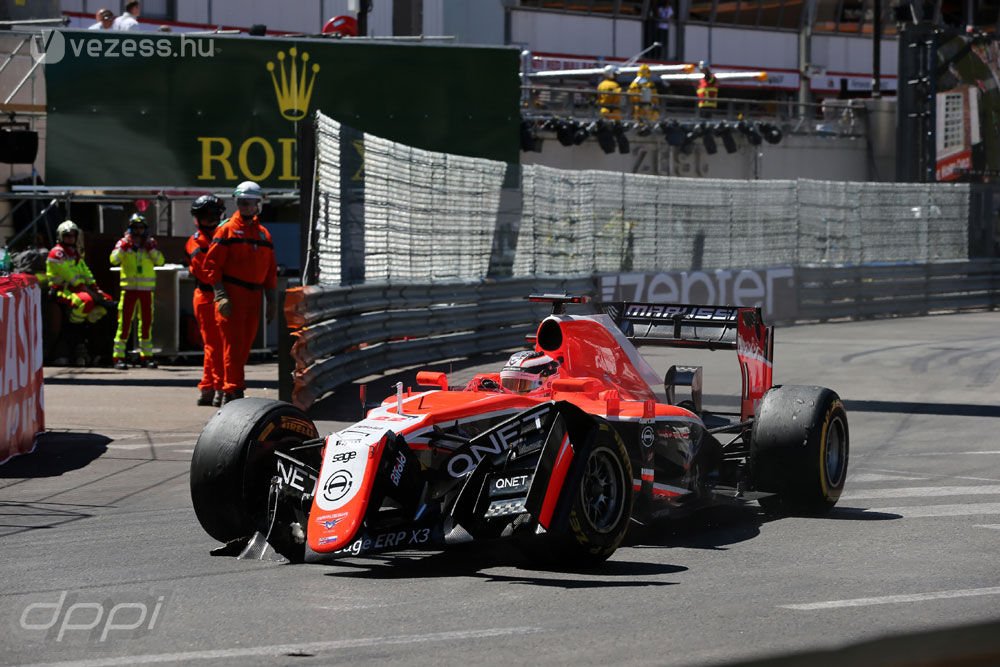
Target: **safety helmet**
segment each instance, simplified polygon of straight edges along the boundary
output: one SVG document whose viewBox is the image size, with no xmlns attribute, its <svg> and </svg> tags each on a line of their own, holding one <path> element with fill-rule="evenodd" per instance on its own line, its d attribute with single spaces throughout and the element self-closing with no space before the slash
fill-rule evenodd
<svg viewBox="0 0 1000 667">
<path fill-rule="evenodd" d="M 66 220 L 58 225 L 56 232 L 57 238 L 60 242 L 65 234 L 75 234 L 79 237 L 80 229 L 72 220 Z"/>
<path fill-rule="evenodd" d="M 541 352 L 535 351 L 522 351 L 512 355 L 506 363 L 500 374 L 501 384 L 505 389 L 518 393 L 526 393 L 540 387 L 545 379 L 556 373 L 559 367 L 559 362 Z"/>
<path fill-rule="evenodd" d="M 603 69 L 603 76 L 608 79 L 613 79 L 617 74 L 617 68 L 612 65 L 606 65 Z"/>
<path fill-rule="evenodd" d="M 651 73 L 650 67 L 646 64 L 641 64 L 638 69 L 638 75 L 641 77 L 650 77 Z"/>
<path fill-rule="evenodd" d="M 707 73 L 710 69 L 710 65 L 709 65 L 708 61 L 702 60 L 698 62 L 698 69 L 703 72 Z"/>
<path fill-rule="evenodd" d="M 192 214 L 197 217 L 210 217 L 216 215 L 221 218 L 225 210 L 225 205 L 217 196 L 210 194 L 199 196 L 192 204 L 190 210 Z"/>
<path fill-rule="evenodd" d="M 263 197 L 263 193 L 261 187 L 256 183 L 252 181 L 245 181 L 236 186 L 233 195 L 237 200 L 242 199 L 254 199 L 260 201 Z"/>
<path fill-rule="evenodd" d="M 140 236 L 145 236 L 148 231 L 148 225 L 144 216 L 138 213 L 134 213 L 129 219 L 127 229 L 129 234 Z M 140 235 L 136 230 L 137 226 L 141 226 L 144 228 L 142 233 Z"/>
</svg>

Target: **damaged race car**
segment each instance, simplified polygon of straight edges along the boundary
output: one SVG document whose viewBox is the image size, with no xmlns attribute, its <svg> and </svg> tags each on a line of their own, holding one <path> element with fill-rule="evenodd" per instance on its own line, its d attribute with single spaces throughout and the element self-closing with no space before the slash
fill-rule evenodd
<svg viewBox="0 0 1000 667">
<path fill-rule="evenodd" d="M 294 562 L 315 562 L 403 549 L 435 549 L 473 540 L 510 538 L 547 564 L 574 568 L 598 565 L 618 548 L 632 523 L 644 525 L 724 499 L 753 500 L 775 513 L 814 514 L 830 511 L 839 498 L 846 477 L 849 449 L 848 421 L 843 404 L 833 390 L 812 386 L 772 386 L 773 328 L 764 324 L 760 308 L 632 303 L 614 304 L 598 314 L 567 315 L 566 303 L 586 303 L 587 297 L 542 294 L 528 299 L 552 303 L 552 314 L 539 323 L 531 350 L 515 354 L 500 373 L 478 374 L 463 387 L 450 387 L 445 373 L 422 371 L 415 376 L 420 390 L 398 389 L 353 426 L 321 438 L 313 422 L 292 404 L 262 399 L 242 399 L 226 404 L 205 426 L 192 457 L 190 478 L 193 507 L 204 531 L 226 545 L 217 552 L 253 558 L 276 553 Z M 659 376 L 636 349 L 643 345 L 735 350 L 742 379 L 739 413 L 709 411 L 702 406 L 702 367 L 678 365 L 668 368 L 658 397 Z"/>
</svg>

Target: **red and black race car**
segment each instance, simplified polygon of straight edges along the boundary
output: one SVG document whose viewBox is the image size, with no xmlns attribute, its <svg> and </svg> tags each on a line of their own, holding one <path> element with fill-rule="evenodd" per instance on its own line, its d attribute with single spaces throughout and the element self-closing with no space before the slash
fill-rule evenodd
<svg viewBox="0 0 1000 667">
<path fill-rule="evenodd" d="M 545 295 L 528 298 L 553 303 L 553 313 L 541 322 L 533 339 L 534 350 L 514 356 L 502 373 L 477 375 L 463 387 L 451 388 L 444 373 L 421 371 L 416 376 L 420 391 L 398 389 L 356 424 L 322 438 L 307 415 L 285 402 L 247 398 L 227 404 L 210 420 L 200 436 L 191 463 L 191 493 L 198 520 L 209 535 L 227 544 L 220 553 L 262 554 L 269 547 L 293 561 L 315 562 L 392 550 L 437 548 L 477 539 L 515 538 L 531 552 L 571 568 L 601 563 L 618 548 L 631 523 L 647 524 L 724 496 L 758 500 L 765 509 L 784 513 L 821 513 L 833 508 L 843 488 L 848 462 L 849 438 L 846 412 L 835 391 L 814 386 L 772 386 L 773 328 L 765 325 L 759 308 L 629 303 L 614 304 L 600 314 L 566 315 L 565 304 L 585 302 L 583 297 Z M 740 413 L 709 412 L 702 407 L 702 368 L 676 365 L 668 369 L 658 398 L 659 376 L 636 348 L 649 345 L 735 350 L 742 378 Z"/>
</svg>

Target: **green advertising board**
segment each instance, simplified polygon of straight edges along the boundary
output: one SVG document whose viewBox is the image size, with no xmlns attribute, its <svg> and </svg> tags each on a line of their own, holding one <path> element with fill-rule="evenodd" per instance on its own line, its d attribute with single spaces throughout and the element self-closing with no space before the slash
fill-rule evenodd
<svg viewBox="0 0 1000 667">
<path fill-rule="evenodd" d="M 49 186 L 138 186 L 224 189 L 249 178 L 275 190 L 297 188 L 297 126 L 315 109 L 362 131 L 425 149 L 512 162 L 518 162 L 519 102 L 518 51 L 512 48 L 447 46 L 340 40 L 122 33 L 96 34 L 92 31 L 54 31 L 46 37 L 46 88 L 47 98 L 46 175 Z"/>
</svg>

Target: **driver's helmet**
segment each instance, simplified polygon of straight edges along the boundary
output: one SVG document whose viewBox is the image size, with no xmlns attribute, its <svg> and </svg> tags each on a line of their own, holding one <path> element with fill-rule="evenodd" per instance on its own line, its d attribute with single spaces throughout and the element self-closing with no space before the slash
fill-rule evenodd
<svg viewBox="0 0 1000 667">
<path fill-rule="evenodd" d="M 541 352 L 535 351 L 522 351 L 512 355 L 506 363 L 500 374 L 501 384 L 507 390 L 517 393 L 527 393 L 541 386 L 545 379 L 555 374 L 559 368 L 559 362 Z"/>
</svg>

